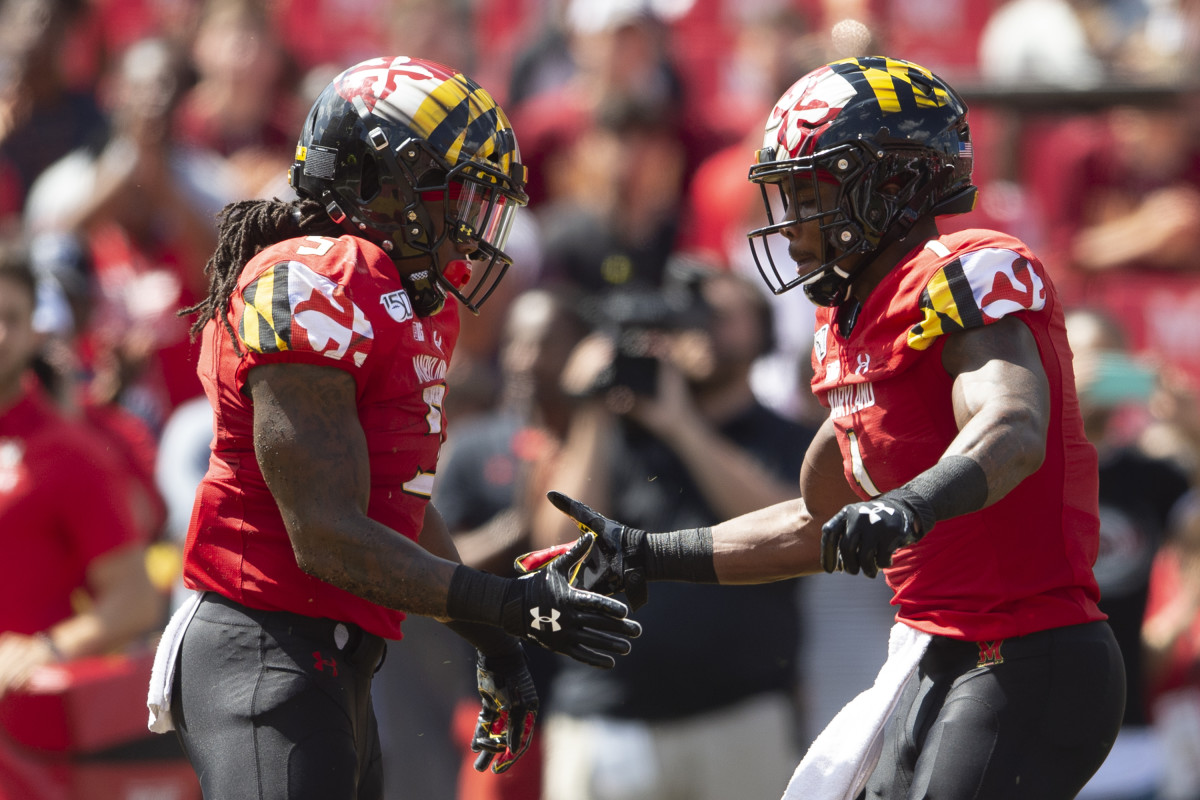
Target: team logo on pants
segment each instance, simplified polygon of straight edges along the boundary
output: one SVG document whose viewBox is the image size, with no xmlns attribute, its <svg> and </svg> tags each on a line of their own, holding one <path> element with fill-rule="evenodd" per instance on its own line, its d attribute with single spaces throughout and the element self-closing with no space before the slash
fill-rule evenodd
<svg viewBox="0 0 1200 800">
<path fill-rule="evenodd" d="M 997 665 L 1003 663 L 1004 659 L 1001 652 L 1001 647 L 1004 641 L 1004 639 L 991 641 L 983 641 L 977 642 L 979 650 L 979 655 L 977 667 L 983 667 Z"/>
</svg>

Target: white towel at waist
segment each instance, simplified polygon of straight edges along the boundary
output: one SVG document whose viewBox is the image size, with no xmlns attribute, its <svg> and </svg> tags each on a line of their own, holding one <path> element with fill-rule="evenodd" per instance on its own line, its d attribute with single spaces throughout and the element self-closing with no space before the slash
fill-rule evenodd
<svg viewBox="0 0 1200 800">
<path fill-rule="evenodd" d="M 902 623 L 896 623 L 890 633 L 887 659 L 871 687 L 846 704 L 817 737 L 794 772 L 782 800 L 853 800 L 862 789 L 876 764 L 882 748 L 882 732 L 906 683 L 915 670 L 931 638 L 929 634 L 918 631 Z"/>
<path fill-rule="evenodd" d="M 178 653 L 186 630 L 203 596 L 203 592 L 195 592 L 180 605 L 169 620 L 157 647 L 150 678 L 147 702 L 149 712 L 148 729 L 156 733 L 166 733 L 175 729 L 171 713 L 171 694 Z"/>
</svg>

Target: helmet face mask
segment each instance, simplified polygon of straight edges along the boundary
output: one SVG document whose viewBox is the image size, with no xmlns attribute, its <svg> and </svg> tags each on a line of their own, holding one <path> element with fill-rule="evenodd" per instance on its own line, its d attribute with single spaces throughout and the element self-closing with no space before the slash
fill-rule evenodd
<svg viewBox="0 0 1200 800">
<path fill-rule="evenodd" d="M 436 313 L 449 292 L 473 312 L 490 296 L 512 261 L 504 249 L 516 209 L 526 204 L 525 171 L 509 121 L 487 92 L 461 73 L 435 62 L 399 57 L 372 59 L 345 70 L 317 97 L 302 131 L 288 180 L 299 195 L 322 202 L 331 218 L 350 233 L 373 242 L 388 251 L 406 279 L 404 261 L 421 259 L 412 272 L 427 272 L 414 303 L 421 315 Z M 462 259 L 443 259 L 448 241 L 469 253 Z"/>
<path fill-rule="evenodd" d="M 839 60 L 807 74 L 782 96 L 768 120 L 764 141 L 748 178 L 761 186 L 768 224 L 749 233 L 749 242 L 760 273 L 772 292 L 779 294 L 799 285 L 817 305 L 835 306 L 846 299 L 853 282 L 881 250 L 902 239 L 921 216 L 970 211 L 976 190 L 970 181 L 972 154 L 965 105 L 949 86 L 917 64 L 891 59 L 870 57 Z M 776 265 L 768 238 L 796 225 L 820 224 L 821 249 L 819 266 L 789 277 Z M 815 212 L 797 218 L 780 214 L 800 196 L 816 198 Z M 836 192 L 826 191 L 823 201 L 820 185 L 836 185 Z"/>
</svg>

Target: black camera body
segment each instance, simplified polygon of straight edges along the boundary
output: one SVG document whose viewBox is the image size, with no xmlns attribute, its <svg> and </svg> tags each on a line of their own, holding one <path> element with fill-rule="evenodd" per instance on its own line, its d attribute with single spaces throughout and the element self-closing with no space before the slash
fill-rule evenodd
<svg viewBox="0 0 1200 800">
<path fill-rule="evenodd" d="M 601 372 L 590 393 L 602 392 L 622 386 L 637 395 L 651 397 L 657 394 L 660 359 L 654 352 L 654 343 L 663 333 L 707 326 L 710 316 L 710 311 L 700 291 L 700 274 L 674 273 L 661 288 L 641 288 L 614 290 L 600 297 L 596 307 L 597 327 L 610 335 L 614 343 L 614 357 L 611 365 Z"/>
</svg>

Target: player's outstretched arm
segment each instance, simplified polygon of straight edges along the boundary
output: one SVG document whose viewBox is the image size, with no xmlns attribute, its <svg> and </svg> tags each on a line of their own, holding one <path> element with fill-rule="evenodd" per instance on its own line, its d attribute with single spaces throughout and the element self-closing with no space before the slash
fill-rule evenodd
<svg viewBox="0 0 1200 800">
<path fill-rule="evenodd" d="M 297 364 L 272 364 L 253 368 L 247 382 L 254 405 L 254 438 L 256 455 L 265 479 L 279 507 L 300 569 L 315 577 L 380 605 L 443 620 L 483 623 L 596 666 L 609 667 L 631 648 L 629 639 L 640 634 L 640 625 L 626 618 L 628 607 L 616 600 L 569 587 L 567 574 L 585 558 L 591 542 L 582 543 L 559 567 L 529 578 L 513 579 L 486 574 L 433 554 L 416 542 L 368 517 L 369 463 L 365 436 L 358 420 L 353 377 L 339 369 Z"/>
<path fill-rule="evenodd" d="M 831 423 L 822 425 L 807 452 L 801 476 L 801 497 L 739 516 L 712 527 L 651 534 L 608 518 L 575 499 L 553 491 L 548 495 L 552 504 L 575 522 L 584 534 L 594 533 L 598 541 L 579 572 L 577 586 L 605 594 L 623 591 L 635 609 L 648 599 L 647 582 L 661 580 L 731 584 L 763 583 L 813 573 L 820 569 L 821 523 L 845 503 L 855 498 L 842 475 L 841 460 Z M 529 573 L 550 563 L 570 545 L 560 545 L 518 557 L 516 568 Z"/>
</svg>

